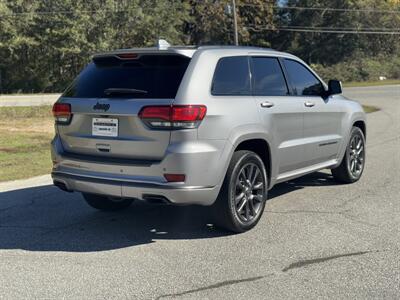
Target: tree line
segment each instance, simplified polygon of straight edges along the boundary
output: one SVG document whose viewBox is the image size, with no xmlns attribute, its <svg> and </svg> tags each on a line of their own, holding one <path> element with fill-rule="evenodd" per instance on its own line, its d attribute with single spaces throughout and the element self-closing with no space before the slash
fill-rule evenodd
<svg viewBox="0 0 400 300">
<path fill-rule="evenodd" d="M 175 45 L 233 44 L 233 13 L 230 0 L 56 0 L 0 0 L 0 93 L 35 92 L 61 92 L 95 53 L 120 48 L 153 46 L 158 38 L 163 38 Z M 398 0 L 236 0 L 240 44 L 267 47 L 293 53 L 314 66 L 325 76 L 332 76 L 344 80 L 363 80 L 374 79 L 378 74 L 389 77 L 400 77 L 400 34 L 400 5 Z"/>
</svg>

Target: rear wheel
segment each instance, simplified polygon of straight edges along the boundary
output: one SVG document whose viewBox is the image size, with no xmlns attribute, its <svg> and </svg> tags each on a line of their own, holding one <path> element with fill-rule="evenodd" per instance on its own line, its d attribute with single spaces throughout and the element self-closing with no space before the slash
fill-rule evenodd
<svg viewBox="0 0 400 300">
<path fill-rule="evenodd" d="M 252 228 L 257 224 L 263 213 L 267 197 L 267 187 L 268 183 L 266 170 L 263 162 L 259 156 L 253 152 L 244 150 L 235 152 L 228 168 L 224 182 L 219 195 L 213 207 L 215 218 L 215 223 L 220 226 L 230 231 L 240 233 L 248 230 Z"/>
<path fill-rule="evenodd" d="M 113 197 L 109 197 L 93 194 L 86 193 L 82 193 L 83 196 L 86 202 L 92 207 L 99 210 L 106 211 L 113 211 L 125 209 L 131 205 L 133 201 L 133 199 L 128 199 Z"/>
<path fill-rule="evenodd" d="M 331 170 L 333 176 L 336 181 L 343 183 L 352 183 L 357 181 L 360 179 L 364 169 L 365 161 L 365 138 L 363 133 L 361 129 L 357 127 L 353 127 L 351 133 L 350 139 L 348 144 L 343 158 L 341 163 L 338 167 Z"/>
</svg>

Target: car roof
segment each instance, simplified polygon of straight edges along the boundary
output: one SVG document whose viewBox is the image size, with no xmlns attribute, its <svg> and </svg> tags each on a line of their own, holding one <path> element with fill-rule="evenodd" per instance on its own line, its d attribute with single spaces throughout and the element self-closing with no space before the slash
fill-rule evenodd
<svg viewBox="0 0 400 300">
<path fill-rule="evenodd" d="M 158 47 L 132 48 L 114 50 L 114 51 L 107 52 L 95 54 L 94 57 L 99 57 L 110 56 L 127 53 L 140 53 L 163 54 L 176 54 L 185 56 L 190 58 L 198 51 L 219 51 L 217 52 L 226 51 L 228 55 L 230 52 L 235 52 L 235 55 L 248 55 L 249 53 L 269 55 L 275 55 L 289 57 L 298 59 L 295 56 L 288 53 L 278 51 L 270 48 L 266 48 L 250 46 L 241 46 L 219 45 L 210 45 L 206 46 L 171 46 L 161 49 Z"/>
<path fill-rule="evenodd" d="M 231 52 L 236 54 L 234 55 L 241 55 L 239 54 L 246 55 L 252 54 L 256 55 L 260 54 L 261 55 L 266 55 L 281 56 L 295 58 L 297 59 L 297 57 L 291 54 L 285 52 L 281 52 L 273 49 L 271 48 L 267 48 L 251 46 L 239 46 L 225 45 L 217 46 L 219 45 L 215 46 L 202 46 L 198 48 L 198 50 L 209 51 L 214 51 L 225 52 L 228 54 Z"/>
</svg>

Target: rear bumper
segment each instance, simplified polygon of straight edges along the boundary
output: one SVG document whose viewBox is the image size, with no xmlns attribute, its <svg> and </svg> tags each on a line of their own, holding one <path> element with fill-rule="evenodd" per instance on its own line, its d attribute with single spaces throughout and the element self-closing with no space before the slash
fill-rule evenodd
<svg viewBox="0 0 400 300">
<path fill-rule="evenodd" d="M 83 176 L 76 174 L 53 171 L 52 176 L 55 185 L 60 186 L 60 182 L 64 186 L 66 191 L 76 191 L 117 197 L 132 198 L 143 200 L 150 199 L 163 199 L 172 204 L 188 204 L 211 205 L 214 201 L 219 191 L 219 187 L 193 186 L 181 186 L 162 184 L 147 182 L 139 182 L 124 180 L 113 178 Z"/>
<path fill-rule="evenodd" d="M 159 162 L 126 161 L 97 157 L 89 158 L 77 154 L 72 156 L 64 152 L 60 139 L 56 136 L 52 143 L 52 150 L 53 170 L 52 175 L 54 183 L 58 186 L 68 191 L 74 191 L 126 198 L 133 198 L 145 200 L 148 196 L 164 198 L 169 202 L 175 204 L 188 204 L 211 205 L 217 197 L 225 174 L 224 158 L 226 154 L 224 150 L 225 141 L 197 141 L 171 144 L 164 158 Z M 165 173 L 186 174 L 186 182 L 176 183 L 167 182 L 163 175 Z"/>
</svg>

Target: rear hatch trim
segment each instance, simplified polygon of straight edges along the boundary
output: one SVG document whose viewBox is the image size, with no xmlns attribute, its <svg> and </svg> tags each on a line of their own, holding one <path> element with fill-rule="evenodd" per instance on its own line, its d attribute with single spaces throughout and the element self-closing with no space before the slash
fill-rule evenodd
<svg viewBox="0 0 400 300">
<path fill-rule="evenodd" d="M 144 160 L 124 158 L 120 158 L 103 156 L 99 156 L 91 154 L 78 154 L 69 152 L 64 150 L 62 153 L 58 154 L 64 158 L 81 161 L 86 162 L 103 163 L 116 165 L 143 166 L 150 166 L 154 164 L 157 164 L 161 162 L 161 160 Z"/>
</svg>

